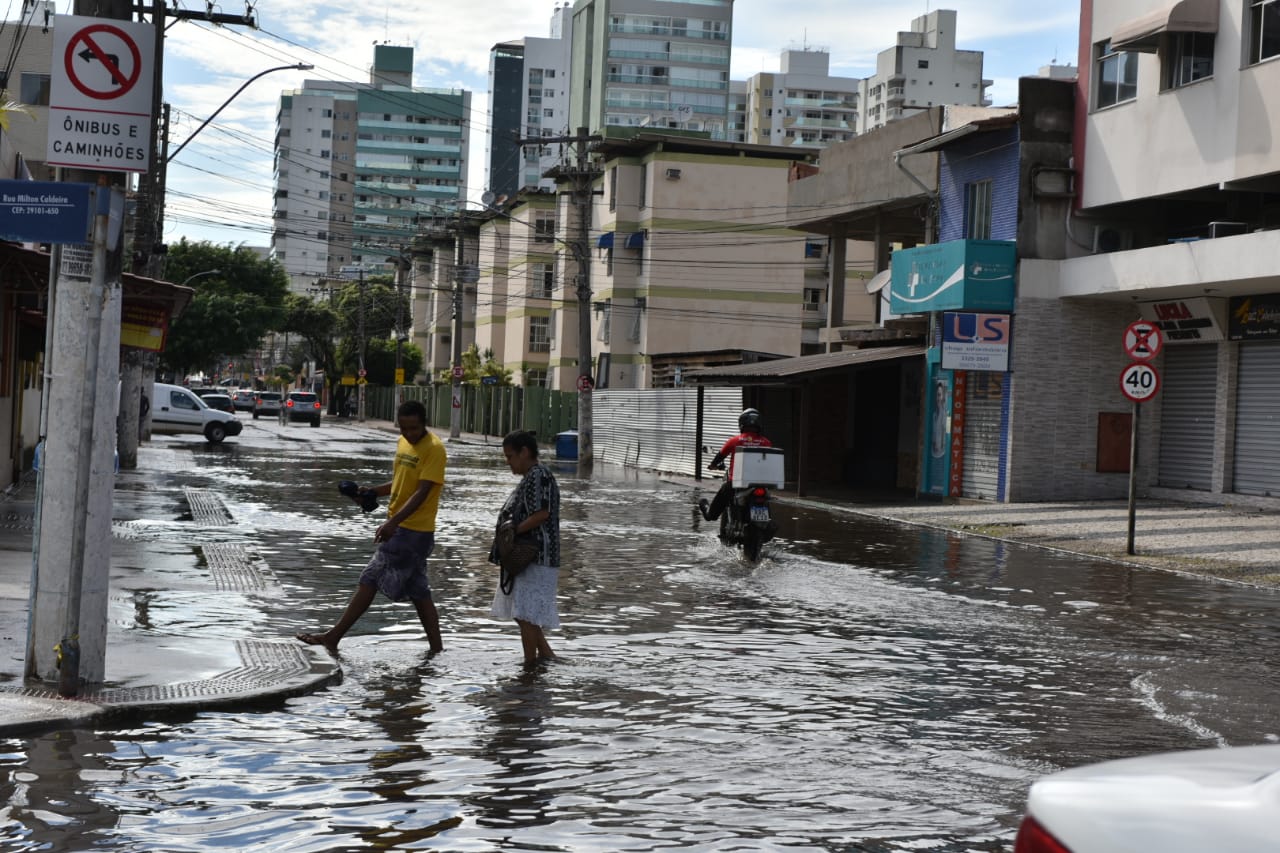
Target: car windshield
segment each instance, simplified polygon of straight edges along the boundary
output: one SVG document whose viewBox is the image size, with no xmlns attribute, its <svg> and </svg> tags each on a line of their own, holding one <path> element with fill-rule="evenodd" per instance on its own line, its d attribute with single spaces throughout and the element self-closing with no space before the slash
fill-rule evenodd
<svg viewBox="0 0 1280 853">
<path fill-rule="evenodd" d="M 268 401 L 279 401 L 281 397 L 280 393 L 270 392 L 264 392 L 258 395 L 260 399 Z"/>
</svg>

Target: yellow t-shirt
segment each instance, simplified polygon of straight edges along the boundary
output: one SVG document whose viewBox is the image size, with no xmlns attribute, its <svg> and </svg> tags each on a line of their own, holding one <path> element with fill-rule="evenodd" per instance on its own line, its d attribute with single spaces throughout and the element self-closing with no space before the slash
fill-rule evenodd
<svg viewBox="0 0 1280 853">
<path fill-rule="evenodd" d="M 402 436 L 398 440 L 387 516 L 394 515 L 416 491 L 420 481 L 426 480 L 438 484 L 431 491 L 429 496 L 414 513 L 402 522 L 401 527 L 420 532 L 434 532 L 440 494 L 445 478 L 446 454 L 444 444 L 429 430 L 417 444 L 412 444 Z"/>
</svg>

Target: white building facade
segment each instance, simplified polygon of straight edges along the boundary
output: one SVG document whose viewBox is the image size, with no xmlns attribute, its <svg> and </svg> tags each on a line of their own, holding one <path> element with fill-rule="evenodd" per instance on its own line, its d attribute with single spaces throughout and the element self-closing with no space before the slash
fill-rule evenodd
<svg viewBox="0 0 1280 853">
<path fill-rule="evenodd" d="M 859 93 L 858 133 L 864 133 L 923 108 L 939 105 L 991 106 L 985 91 L 993 82 L 983 78 L 983 55 L 981 51 L 958 50 L 956 46 L 956 11 L 941 9 L 912 20 L 910 31 L 898 32 L 896 45 L 878 53 L 876 74 L 862 80 Z"/>
<path fill-rule="evenodd" d="M 746 141 L 757 144 L 794 145 L 821 147 L 850 139 L 858 133 L 858 97 L 863 81 L 859 78 L 832 77 L 829 72 L 830 54 L 821 50 L 785 50 L 781 56 L 781 72 L 756 74 L 747 81 Z"/>
<path fill-rule="evenodd" d="M 578 0 L 573 7 L 571 127 L 601 131 L 609 127 L 656 127 L 708 132 L 713 139 L 727 139 L 733 0 L 691 0 L 687 2 L 655 0 Z"/>
</svg>

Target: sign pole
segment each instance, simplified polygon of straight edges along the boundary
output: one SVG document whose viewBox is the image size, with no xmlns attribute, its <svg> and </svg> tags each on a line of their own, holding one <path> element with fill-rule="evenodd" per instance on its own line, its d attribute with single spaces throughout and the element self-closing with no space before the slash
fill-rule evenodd
<svg viewBox="0 0 1280 853">
<path fill-rule="evenodd" d="M 1136 501 L 1137 473 L 1139 432 L 1140 404 L 1136 401 L 1131 404 L 1132 409 L 1131 422 L 1131 438 L 1128 491 L 1128 524 L 1126 554 L 1135 555 Z"/>
</svg>

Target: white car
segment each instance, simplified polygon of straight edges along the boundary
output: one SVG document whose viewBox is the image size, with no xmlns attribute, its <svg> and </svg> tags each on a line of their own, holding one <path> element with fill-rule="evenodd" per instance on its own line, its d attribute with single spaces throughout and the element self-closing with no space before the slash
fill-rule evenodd
<svg viewBox="0 0 1280 853">
<path fill-rule="evenodd" d="M 1014 853 L 1254 853 L 1280 849 L 1280 744 L 1167 753 L 1094 764 L 1059 772 L 1032 784 L 1026 814 L 1017 837 Z"/>
<path fill-rule="evenodd" d="M 187 388 L 161 383 L 154 383 L 154 399 L 150 408 L 152 431 L 156 433 L 189 433 L 202 434 L 211 444 L 221 443 L 226 437 L 239 435 L 243 428 L 242 423 L 233 414 L 213 409 Z"/>
</svg>

